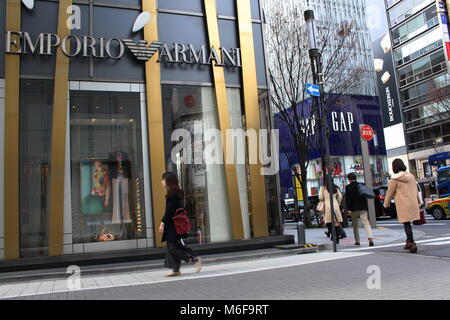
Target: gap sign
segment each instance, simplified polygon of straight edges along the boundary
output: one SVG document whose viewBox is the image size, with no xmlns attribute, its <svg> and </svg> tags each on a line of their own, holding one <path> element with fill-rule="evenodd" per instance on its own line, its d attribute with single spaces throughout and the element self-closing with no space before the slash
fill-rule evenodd
<svg viewBox="0 0 450 320">
<path fill-rule="evenodd" d="M 320 90 L 318 85 L 312 84 L 307 83 L 306 86 L 306 90 L 307 94 L 314 96 L 320 96 Z"/>
</svg>

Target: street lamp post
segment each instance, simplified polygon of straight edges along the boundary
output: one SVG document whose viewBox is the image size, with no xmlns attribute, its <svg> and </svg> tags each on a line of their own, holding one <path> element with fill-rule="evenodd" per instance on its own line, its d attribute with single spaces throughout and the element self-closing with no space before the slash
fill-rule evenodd
<svg viewBox="0 0 450 320">
<path fill-rule="evenodd" d="M 336 240 L 338 235 L 336 233 L 333 194 L 333 188 L 332 171 L 330 167 L 329 128 L 328 130 L 327 115 L 327 107 L 325 106 L 324 95 L 324 82 L 322 70 L 322 57 L 316 41 L 316 30 L 313 10 L 305 10 L 304 15 L 307 29 L 309 49 L 309 53 L 311 61 L 311 66 L 314 84 L 319 85 L 320 95 L 319 97 L 313 96 L 319 111 L 320 139 L 320 144 L 322 163 L 322 168 L 324 179 L 324 186 L 327 186 L 330 196 L 330 205 L 332 224 L 333 250 L 335 252 L 337 251 Z"/>
</svg>

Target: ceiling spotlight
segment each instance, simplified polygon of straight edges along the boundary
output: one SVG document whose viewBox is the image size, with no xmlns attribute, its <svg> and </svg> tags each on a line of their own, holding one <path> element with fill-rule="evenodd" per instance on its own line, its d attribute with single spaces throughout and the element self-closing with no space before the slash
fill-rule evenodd
<svg viewBox="0 0 450 320">
<path fill-rule="evenodd" d="M 22 3 L 28 8 L 26 9 L 32 10 L 34 7 L 34 0 L 22 0 Z"/>
<path fill-rule="evenodd" d="M 142 12 L 137 18 L 133 26 L 132 32 L 136 32 L 140 30 L 150 21 L 151 15 L 149 12 Z"/>
</svg>

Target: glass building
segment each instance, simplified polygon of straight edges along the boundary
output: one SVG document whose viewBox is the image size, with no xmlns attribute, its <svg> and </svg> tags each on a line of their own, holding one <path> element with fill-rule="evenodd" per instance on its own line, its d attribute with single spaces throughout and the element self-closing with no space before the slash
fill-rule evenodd
<svg viewBox="0 0 450 320">
<path fill-rule="evenodd" d="M 423 181 L 427 181 L 433 174 L 428 162 L 428 157 L 434 154 L 450 151 L 450 76 L 449 72 L 450 42 L 448 27 L 448 1 L 438 0 L 390 0 L 385 2 L 389 26 L 393 57 L 397 78 L 397 85 L 400 92 L 399 97 L 402 113 L 410 171 Z"/>
<path fill-rule="evenodd" d="M 261 163 L 225 164 L 204 162 L 203 152 L 207 135 L 213 128 L 224 132 L 228 129 L 270 129 L 271 120 L 267 105 L 267 82 L 259 0 L 93 0 L 35 0 L 33 9 L 27 8 L 19 1 L 0 1 L 0 122 L 3 129 L 0 134 L 0 259 L 43 257 L 162 247 L 157 229 L 165 210 L 165 191 L 161 186 L 162 173 L 172 170 L 178 174 L 193 227 L 187 242 L 201 244 L 260 238 L 280 234 L 275 177 L 260 175 Z M 173 134 L 182 130 L 193 140 L 186 149 L 175 149 L 181 138 Z M 181 161 L 192 150 L 192 162 Z M 151 18 L 146 21 L 141 12 L 148 12 Z"/>
<path fill-rule="evenodd" d="M 348 183 L 346 175 L 351 172 L 355 172 L 359 181 L 364 182 L 361 145 L 359 134 L 359 124 L 369 124 L 374 130 L 377 138 L 369 143 L 370 160 L 373 176 L 373 182 L 375 186 L 386 185 L 388 172 L 380 104 L 377 95 L 376 79 L 373 64 L 374 59 L 369 30 L 367 24 L 367 8 L 364 0 L 288 0 L 284 1 L 268 0 L 261 0 L 265 21 L 264 28 L 267 48 L 271 47 L 267 43 L 274 32 L 269 22 L 271 17 L 279 13 L 283 15 L 287 22 L 297 19 L 304 21 L 303 11 L 308 10 L 313 10 L 317 25 L 339 28 L 342 23 L 352 23 L 354 30 L 354 51 L 339 70 L 344 72 L 361 69 L 365 71 L 361 81 L 341 91 L 339 96 L 331 94 L 329 98 L 331 102 L 327 104 L 329 109 L 327 120 L 330 131 L 330 146 L 331 162 L 334 168 L 333 175 L 334 183 L 343 190 Z M 275 126 L 280 129 L 280 181 L 281 193 L 284 198 L 290 198 L 301 197 L 301 189 L 289 163 L 288 158 L 295 162 L 299 161 L 293 144 L 293 140 L 286 123 L 274 109 Z M 319 149 L 313 146 L 309 146 L 307 185 L 309 197 L 317 195 L 320 187 L 323 183 L 323 176 Z M 336 39 L 330 36 L 328 45 L 322 52 L 324 64 L 332 58 L 338 44 Z M 277 57 L 268 53 L 268 66 L 277 72 Z M 300 106 L 298 114 L 308 117 L 307 113 L 303 115 Z M 325 81 L 325 92 L 329 90 Z"/>
<path fill-rule="evenodd" d="M 337 96 L 330 96 L 330 101 L 327 105 L 329 110 L 327 120 L 330 133 L 329 143 L 330 147 L 330 163 L 333 169 L 332 174 L 334 184 L 344 191 L 348 181 L 346 177 L 348 173 L 355 173 L 359 182 L 364 182 L 364 172 L 359 124 L 369 124 L 373 129 L 375 134 L 374 139 L 368 143 L 370 163 L 372 175 L 373 186 L 387 186 L 388 171 L 382 119 L 377 97 L 349 95 Z M 280 115 L 275 115 L 275 126 L 280 129 L 280 177 L 281 193 L 284 197 L 293 198 L 300 195 L 300 186 L 295 180 L 288 158 L 298 162 L 298 157 L 292 142 L 292 138 L 287 125 Z M 318 140 L 319 134 L 316 128 L 312 130 L 313 139 L 309 140 L 311 145 L 308 149 L 307 186 L 309 196 L 318 196 L 320 187 L 323 183 L 323 176 L 322 165 L 320 157 L 321 153 Z M 311 110 L 311 100 L 309 99 L 304 107 L 299 106 L 298 113 L 301 113 L 300 107 L 304 110 Z"/>
</svg>

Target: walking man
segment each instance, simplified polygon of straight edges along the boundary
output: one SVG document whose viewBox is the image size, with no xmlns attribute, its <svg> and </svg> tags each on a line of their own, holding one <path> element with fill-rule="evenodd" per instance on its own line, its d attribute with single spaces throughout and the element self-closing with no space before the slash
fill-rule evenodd
<svg viewBox="0 0 450 320">
<path fill-rule="evenodd" d="M 346 186 L 346 206 L 348 213 L 350 213 L 352 217 L 352 223 L 354 234 L 355 241 L 355 245 L 360 245 L 359 226 L 359 221 L 361 220 L 364 226 L 366 235 L 368 238 L 369 246 L 374 246 L 373 240 L 372 229 L 369 222 L 368 217 L 368 208 L 367 199 L 359 194 L 358 189 L 358 184 L 357 179 L 355 173 L 349 173 L 346 178 L 349 180 L 350 184 Z"/>
</svg>

